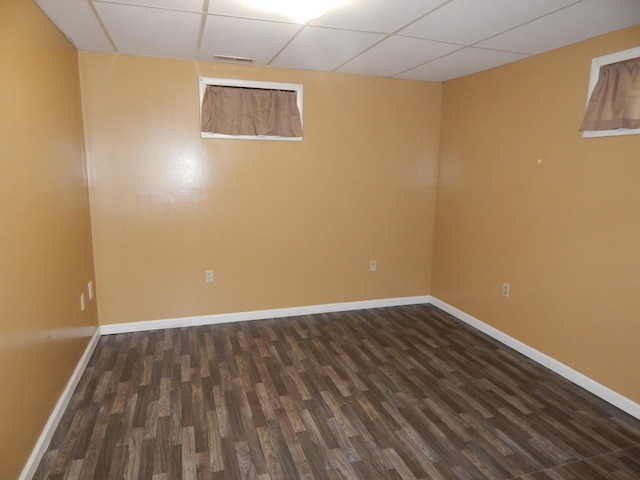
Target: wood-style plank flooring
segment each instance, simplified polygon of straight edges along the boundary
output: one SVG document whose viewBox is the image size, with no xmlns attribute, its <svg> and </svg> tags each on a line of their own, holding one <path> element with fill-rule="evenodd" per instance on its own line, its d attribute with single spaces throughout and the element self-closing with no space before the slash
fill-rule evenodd
<svg viewBox="0 0 640 480">
<path fill-rule="evenodd" d="M 210 480 L 219 479 L 450 479 L 551 480 L 640 479 L 640 422 L 431 306 L 411 306 L 103 336 L 39 467 L 34 479 L 142 479 L 163 480 L 186 479 Z"/>
</svg>

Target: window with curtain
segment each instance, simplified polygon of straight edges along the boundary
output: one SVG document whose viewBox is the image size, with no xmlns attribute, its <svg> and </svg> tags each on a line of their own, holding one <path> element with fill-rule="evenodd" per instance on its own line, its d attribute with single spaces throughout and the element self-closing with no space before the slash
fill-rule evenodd
<svg viewBox="0 0 640 480">
<path fill-rule="evenodd" d="M 580 128 L 584 136 L 618 135 L 640 133 L 640 47 L 622 52 L 594 59 L 592 67 L 592 76 L 590 88 L 590 94 L 584 119 Z"/>
<path fill-rule="evenodd" d="M 205 138 L 224 138 L 302 140 L 301 95 L 301 85 L 281 84 L 265 82 L 247 82 L 225 79 L 223 83 L 216 79 L 201 79 L 201 136 Z"/>
</svg>

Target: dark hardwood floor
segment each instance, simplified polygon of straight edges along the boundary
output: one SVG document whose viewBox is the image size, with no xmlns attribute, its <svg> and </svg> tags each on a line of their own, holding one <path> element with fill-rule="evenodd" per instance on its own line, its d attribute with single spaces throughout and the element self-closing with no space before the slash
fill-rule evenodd
<svg viewBox="0 0 640 480">
<path fill-rule="evenodd" d="M 548 480 L 640 479 L 640 422 L 431 306 L 413 306 L 103 336 L 36 474 L 35 479 L 203 479 L 489 479 Z"/>
</svg>

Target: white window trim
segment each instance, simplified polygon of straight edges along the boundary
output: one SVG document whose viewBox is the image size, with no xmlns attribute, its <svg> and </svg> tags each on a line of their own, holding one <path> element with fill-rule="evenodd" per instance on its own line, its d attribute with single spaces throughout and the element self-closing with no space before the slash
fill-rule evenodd
<svg viewBox="0 0 640 480">
<path fill-rule="evenodd" d="M 636 47 L 631 49 L 626 50 L 603 56 L 592 59 L 592 63 L 589 84 L 587 99 L 587 105 L 598 80 L 601 67 L 609 64 L 616 63 L 634 58 L 640 57 L 640 47 Z M 601 137 L 612 136 L 633 135 L 640 134 L 640 128 L 636 129 L 622 129 L 595 131 L 585 130 L 582 134 L 583 138 L 592 137 Z"/>
<path fill-rule="evenodd" d="M 235 79 L 207 77 L 199 77 L 200 116 L 202 113 L 202 103 L 207 85 L 228 86 L 250 88 L 256 88 L 276 90 L 287 90 L 296 92 L 297 104 L 300 114 L 301 125 L 303 122 L 303 84 L 297 84 L 270 82 Z M 287 137 L 260 135 L 231 135 L 200 131 L 201 138 L 260 140 L 291 141 L 302 141 L 304 137 Z"/>
</svg>

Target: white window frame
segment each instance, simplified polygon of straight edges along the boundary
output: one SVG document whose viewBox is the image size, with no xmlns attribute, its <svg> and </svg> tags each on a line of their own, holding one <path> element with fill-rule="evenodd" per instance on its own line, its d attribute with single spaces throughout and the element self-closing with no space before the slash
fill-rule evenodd
<svg viewBox="0 0 640 480">
<path fill-rule="evenodd" d="M 592 59 L 591 69 L 587 99 L 587 106 L 599 77 L 600 69 L 603 66 L 635 58 L 640 57 L 640 47 L 636 47 L 631 49 L 626 50 L 603 56 Z M 584 138 L 593 137 L 621 136 L 624 135 L 635 135 L 640 134 L 640 128 L 636 129 L 629 129 L 619 128 L 621 129 L 596 131 L 586 130 L 581 133 Z"/>
<path fill-rule="evenodd" d="M 296 91 L 297 104 L 300 114 L 301 125 L 303 122 L 303 84 L 297 84 L 270 82 L 224 78 L 204 77 L 199 77 L 200 117 L 202 114 L 202 104 L 206 87 L 210 85 L 252 88 Z M 201 138 L 212 139 L 233 139 L 256 140 L 295 141 L 302 141 L 304 137 L 287 137 L 260 135 L 232 135 L 200 131 Z"/>
</svg>

